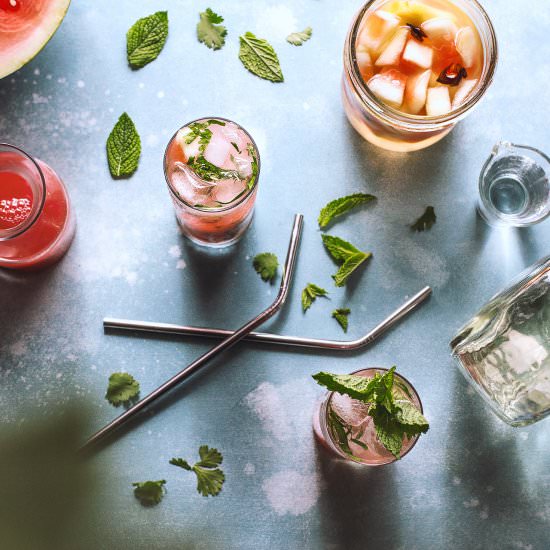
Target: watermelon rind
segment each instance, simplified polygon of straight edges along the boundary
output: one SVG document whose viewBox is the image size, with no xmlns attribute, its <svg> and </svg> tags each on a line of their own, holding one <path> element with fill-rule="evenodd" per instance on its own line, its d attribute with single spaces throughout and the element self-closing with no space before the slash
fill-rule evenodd
<svg viewBox="0 0 550 550">
<path fill-rule="evenodd" d="M 51 0 L 48 10 L 49 12 L 46 18 L 42 22 L 33 32 L 33 34 L 23 41 L 17 48 L 16 55 L 11 50 L 7 55 L 3 55 L 0 51 L 0 79 L 6 77 L 19 69 L 30 61 L 41 51 L 51 38 L 59 27 L 65 16 L 69 7 L 71 0 Z"/>
</svg>

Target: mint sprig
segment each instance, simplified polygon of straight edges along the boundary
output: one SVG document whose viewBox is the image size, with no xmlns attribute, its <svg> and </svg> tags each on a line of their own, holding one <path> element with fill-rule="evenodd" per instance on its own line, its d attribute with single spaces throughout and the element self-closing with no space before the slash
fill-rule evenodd
<svg viewBox="0 0 550 550">
<path fill-rule="evenodd" d="M 322 229 L 324 228 L 337 217 L 346 213 L 358 206 L 372 201 L 376 199 L 374 195 L 363 193 L 356 193 L 336 199 L 328 203 L 320 212 L 318 220 L 319 227 Z"/>
<path fill-rule="evenodd" d="M 160 11 L 148 16 L 140 19 L 127 31 L 127 57 L 129 65 L 134 69 L 138 69 L 143 67 L 157 58 L 164 46 L 168 35 L 168 15 L 166 11 Z"/>
<path fill-rule="evenodd" d="M 261 38 L 257 38 L 252 32 L 247 32 L 240 37 L 240 43 L 239 58 L 245 67 L 251 72 L 261 78 L 275 82 L 283 82 L 284 79 L 277 54 L 269 42 Z"/>
<path fill-rule="evenodd" d="M 220 24 L 224 21 L 224 18 L 214 12 L 209 8 L 199 14 L 199 21 L 197 25 L 197 39 L 209 48 L 216 50 L 220 49 L 224 46 L 227 33 L 226 27 Z"/>
<path fill-rule="evenodd" d="M 106 145 L 107 158 L 110 172 L 114 178 L 130 177 L 137 169 L 141 152 L 141 140 L 133 121 L 125 111 L 119 118 L 108 137 Z"/>
<path fill-rule="evenodd" d="M 411 230 L 420 232 L 431 229 L 431 228 L 436 222 L 436 217 L 434 207 L 428 206 L 425 210 L 423 214 L 411 225 Z"/>
<path fill-rule="evenodd" d="M 306 312 L 311 306 L 317 297 L 325 297 L 329 294 L 326 290 L 312 283 L 308 283 L 302 292 L 301 299 L 303 312 Z"/>
<path fill-rule="evenodd" d="M 335 309 L 332 313 L 332 317 L 337 321 L 345 332 L 347 332 L 348 324 L 348 317 L 351 312 L 350 308 L 341 308 Z"/>
<path fill-rule="evenodd" d="M 312 27 L 307 27 L 303 31 L 299 32 L 295 32 L 288 35 L 286 39 L 290 44 L 297 46 L 301 46 L 305 42 L 311 38 L 312 34 Z"/>
<path fill-rule="evenodd" d="M 323 244 L 336 263 L 340 264 L 340 267 L 336 274 L 332 276 L 337 287 L 341 287 L 345 285 L 348 279 L 355 270 L 369 258 L 373 255 L 370 252 L 366 253 L 358 249 L 350 243 L 338 237 L 324 234 L 322 236 Z"/>
</svg>

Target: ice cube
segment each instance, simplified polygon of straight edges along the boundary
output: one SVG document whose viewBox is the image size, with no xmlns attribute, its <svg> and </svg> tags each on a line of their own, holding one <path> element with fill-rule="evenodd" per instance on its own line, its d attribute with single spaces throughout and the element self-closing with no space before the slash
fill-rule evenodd
<svg viewBox="0 0 550 550">
<path fill-rule="evenodd" d="M 446 17 L 436 17 L 423 22 L 420 28 L 423 30 L 430 40 L 435 41 L 445 40 L 446 41 L 453 41 L 458 30 L 456 24 L 450 19 Z"/>
<path fill-rule="evenodd" d="M 240 150 L 246 149 L 246 141 L 243 132 L 234 124 L 230 122 L 226 122 L 225 126 L 219 126 L 220 129 L 219 132 L 230 144 L 235 143 Z"/>
<path fill-rule="evenodd" d="M 413 114 L 418 114 L 424 106 L 426 101 L 428 85 L 432 74 L 432 71 L 428 69 L 408 78 L 405 91 L 405 101 L 409 111 Z"/>
<path fill-rule="evenodd" d="M 455 39 L 455 46 L 463 61 L 463 65 L 467 68 L 472 67 L 475 63 L 478 52 L 478 46 L 476 36 L 474 30 L 470 27 L 463 27 L 458 30 Z"/>
<path fill-rule="evenodd" d="M 187 127 L 184 128 L 180 129 L 176 135 L 176 140 L 180 147 L 183 153 L 185 161 L 189 160 L 189 158 L 198 156 L 199 151 L 199 141 L 197 137 L 190 145 L 185 142 L 187 135 L 192 131 Z"/>
<path fill-rule="evenodd" d="M 228 179 L 220 181 L 213 192 L 213 200 L 223 203 L 230 203 L 240 194 L 246 189 L 246 182 L 236 178 L 234 179 Z"/>
<path fill-rule="evenodd" d="M 241 179 L 245 179 L 249 178 L 252 174 L 252 167 L 251 160 L 247 153 L 243 153 L 239 154 L 232 154 L 231 157 L 234 169 L 237 171 Z"/>
<path fill-rule="evenodd" d="M 407 82 L 407 77 L 397 70 L 393 69 L 389 70 L 386 70 L 372 77 L 368 82 L 368 86 L 373 93 L 380 99 L 392 107 L 399 108 L 403 102 L 406 80 Z"/>
<path fill-rule="evenodd" d="M 358 44 L 364 45 L 371 53 L 377 52 L 387 39 L 389 39 L 400 24 L 400 18 L 395 15 L 383 10 L 378 10 L 367 17 L 359 37 Z"/>
<path fill-rule="evenodd" d="M 436 116 L 443 115 L 451 111 L 451 104 L 449 90 L 447 86 L 438 86 L 436 87 L 428 88 L 427 93 L 426 106 L 427 116 Z"/>
<path fill-rule="evenodd" d="M 208 144 L 204 153 L 204 156 L 207 161 L 216 166 L 220 167 L 225 163 L 231 152 L 235 150 L 231 143 L 221 132 L 221 131 L 214 128 L 210 128 L 212 132 L 212 136 Z"/>
<path fill-rule="evenodd" d="M 463 79 L 457 88 L 452 102 L 452 109 L 455 109 L 459 106 L 464 103 L 467 98 L 478 83 L 478 79 Z"/>
<path fill-rule="evenodd" d="M 398 65 L 402 53 L 410 33 L 410 29 L 407 27 L 400 27 L 395 33 L 376 61 L 374 65 L 379 66 Z"/>
<path fill-rule="evenodd" d="M 354 427 L 360 426 L 368 417 L 369 404 L 353 399 L 346 395 L 335 393 L 332 398 L 330 404 L 331 409 L 348 425 Z"/>
<path fill-rule="evenodd" d="M 215 184 L 201 180 L 186 164 L 178 161 L 174 163 L 174 167 L 171 174 L 170 182 L 182 199 L 192 205 L 204 202 L 204 198 L 210 191 Z"/>
<path fill-rule="evenodd" d="M 428 46 L 422 44 L 415 39 L 411 38 L 408 42 L 403 53 L 403 60 L 416 65 L 422 68 L 427 69 L 431 68 L 433 59 L 433 50 Z"/>
<path fill-rule="evenodd" d="M 356 57 L 358 66 L 362 77 L 366 82 L 373 74 L 373 69 L 371 56 L 365 46 L 359 45 L 356 50 Z"/>
</svg>

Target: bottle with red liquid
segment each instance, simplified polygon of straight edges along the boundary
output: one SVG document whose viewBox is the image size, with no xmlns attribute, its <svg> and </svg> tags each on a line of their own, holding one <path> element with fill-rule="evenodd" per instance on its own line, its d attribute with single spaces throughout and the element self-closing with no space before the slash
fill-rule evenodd
<svg viewBox="0 0 550 550">
<path fill-rule="evenodd" d="M 17 147 L 6 144 L 0 144 L 0 267 L 31 270 L 46 267 L 58 261 L 67 251 L 74 237 L 76 225 L 67 190 L 58 175 L 45 162 L 33 158 Z"/>
</svg>

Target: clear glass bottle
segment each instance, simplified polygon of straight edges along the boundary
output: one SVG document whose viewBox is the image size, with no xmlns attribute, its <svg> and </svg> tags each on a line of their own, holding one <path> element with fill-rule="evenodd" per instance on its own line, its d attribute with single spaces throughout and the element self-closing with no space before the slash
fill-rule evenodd
<svg viewBox="0 0 550 550">
<path fill-rule="evenodd" d="M 452 354 L 466 377 L 499 417 L 512 426 L 521 426 L 531 424 L 550 414 L 550 256 L 541 260 L 520 274 L 509 287 L 492 298 L 459 332 L 451 342 Z"/>
<path fill-rule="evenodd" d="M 475 0 L 445 0 L 439 4 L 449 4 L 449 10 L 461 10 L 467 14 L 474 24 L 480 36 L 484 58 L 483 68 L 478 83 L 465 102 L 447 114 L 438 116 L 423 116 L 407 114 L 390 107 L 381 101 L 371 92 L 361 76 L 357 60 L 356 44 L 362 21 L 365 16 L 386 4 L 389 0 L 370 0 L 359 11 L 353 20 L 347 35 L 344 47 L 344 68 L 342 82 L 342 100 L 347 117 L 353 127 L 368 141 L 382 148 L 394 151 L 405 152 L 423 149 L 437 142 L 450 132 L 459 120 L 465 117 L 480 100 L 491 83 L 497 63 L 497 43 L 494 29 L 488 16 L 480 4 Z"/>
</svg>

